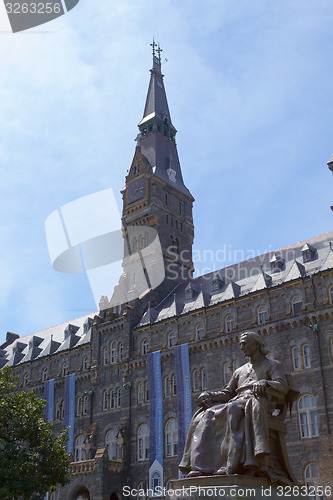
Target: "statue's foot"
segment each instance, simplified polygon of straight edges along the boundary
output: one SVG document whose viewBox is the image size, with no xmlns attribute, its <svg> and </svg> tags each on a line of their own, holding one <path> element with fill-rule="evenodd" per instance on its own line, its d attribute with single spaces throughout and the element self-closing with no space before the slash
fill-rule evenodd
<svg viewBox="0 0 333 500">
<path fill-rule="evenodd" d="M 189 478 L 198 477 L 204 475 L 204 474 L 199 471 L 190 471 L 187 475 L 186 477 Z"/>
<path fill-rule="evenodd" d="M 221 468 L 217 470 L 216 474 L 219 475 L 227 475 L 227 468 L 225 467 L 221 467 Z"/>
</svg>

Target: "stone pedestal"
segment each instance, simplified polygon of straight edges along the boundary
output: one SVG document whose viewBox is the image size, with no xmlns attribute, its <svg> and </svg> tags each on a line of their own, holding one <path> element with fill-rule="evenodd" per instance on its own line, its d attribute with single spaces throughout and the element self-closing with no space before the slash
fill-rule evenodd
<svg viewBox="0 0 333 500">
<path fill-rule="evenodd" d="M 309 500 L 304 486 L 302 490 L 301 485 L 279 486 L 264 478 L 245 476 L 240 475 L 220 476 L 205 476 L 193 478 L 188 478 L 173 481 L 171 486 L 172 490 L 171 500 L 237 500 L 284 500 L 287 498 L 290 500 Z"/>
</svg>

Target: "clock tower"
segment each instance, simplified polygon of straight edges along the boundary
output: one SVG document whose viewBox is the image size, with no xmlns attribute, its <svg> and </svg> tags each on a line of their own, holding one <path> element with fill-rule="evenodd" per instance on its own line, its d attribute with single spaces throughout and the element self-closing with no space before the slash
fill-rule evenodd
<svg viewBox="0 0 333 500">
<path fill-rule="evenodd" d="M 122 191 L 123 199 L 123 207 L 122 222 L 124 230 L 125 249 L 123 266 L 124 270 L 123 279 L 133 281 L 132 286 L 135 287 L 135 273 L 131 272 L 126 262 L 127 256 L 136 254 L 143 261 L 141 253 L 154 241 L 159 243 L 154 249 L 155 254 L 159 253 L 162 260 L 158 264 L 158 257 L 153 261 L 159 265 L 162 261 L 163 273 L 162 281 L 158 287 L 151 285 L 150 272 L 155 273 L 154 269 L 144 269 L 148 284 L 147 289 L 156 300 L 165 296 L 179 283 L 191 277 L 193 271 L 192 248 L 194 233 L 192 210 L 194 199 L 184 184 L 176 144 L 176 130 L 171 119 L 161 69 L 161 48 L 153 41 L 153 64 L 143 116 L 138 125 L 139 131 L 136 140 L 136 147 L 133 160 Z M 127 288 L 132 288 L 128 281 Z"/>
</svg>

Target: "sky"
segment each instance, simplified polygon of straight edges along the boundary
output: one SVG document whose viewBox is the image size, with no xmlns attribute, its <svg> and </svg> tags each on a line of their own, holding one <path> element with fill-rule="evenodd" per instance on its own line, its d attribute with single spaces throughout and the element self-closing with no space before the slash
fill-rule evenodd
<svg viewBox="0 0 333 500">
<path fill-rule="evenodd" d="M 161 44 L 165 84 L 172 121 L 177 129 L 177 144 L 184 180 L 194 197 L 195 255 L 198 276 L 253 254 L 261 254 L 332 230 L 333 178 L 326 164 L 333 151 L 332 123 L 333 9 L 331 0 L 204 0 L 111 0 L 103 1 L 81 0 L 73 10 L 53 21 L 25 32 L 11 34 L 3 5 L 0 9 L 0 220 L 1 234 L 0 257 L 0 344 L 9 330 L 23 336 L 95 311 L 96 307 L 86 274 L 63 274 L 52 269 L 45 236 L 45 221 L 50 214 L 66 203 L 111 187 L 121 211 L 121 190 L 133 157 L 138 124 L 142 117 L 152 61 L 150 44 L 153 38 Z"/>
</svg>

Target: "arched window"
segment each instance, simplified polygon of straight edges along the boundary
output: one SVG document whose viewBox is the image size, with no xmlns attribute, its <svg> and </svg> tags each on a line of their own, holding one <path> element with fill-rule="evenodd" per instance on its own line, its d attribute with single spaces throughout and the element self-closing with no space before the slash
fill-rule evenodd
<svg viewBox="0 0 333 500">
<path fill-rule="evenodd" d="M 77 493 L 75 497 L 75 500 L 90 500 L 90 496 L 89 492 L 85 487 L 81 487 Z"/>
<path fill-rule="evenodd" d="M 333 304 L 333 285 L 331 288 L 330 286 L 329 293 L 330 303 Z"/>
<path fill-rule="evenodd" d="M 172 348 L 175 344 L 176 339 L 176 335 L 175 332 L 170 332 L 168 336 L 168 348 Z"/>
<path fill-rule="evenodd" d="M 176 379 L 176 375 L 174 375 L 176 374 L 172 375 L 172 385 L 171 383 L 172 389 L 172 395 L 175 396 L 176 396 L 177 392 Z"/>
<path fill-rule="evenodd" d="M 164 395 L 165 397 L 169 397 L 170 395 L 170 380 L 169 376 L 166 376 L 164 379 Z"/>
<path fill-rule="evenodd" d="M 83 415 L 87 415 L 88 411 L 89 396 L 87 395 L 85 395 L 83 399 L 83 409 L 82 413 Z"/>
<path fill-rule="evenodd" d="M 165 448 L 166 456 L 168 457 L 177 456 L 178 452 L 178 432 L 176 420 L 175 418 L 170 418 L 167 422 L 165 428 Z"/>
<path fill-rule="evenodd" d="M 123 343 L 119 343 L 118 348 L 118 357 L 119 361 L 122 361 L 123 357 Z"/>
<path fill-rule="evenodd" d="M 117 407 L 119 408 L 121 407 L 122 399 L 122 390 L 123 389 L 119 388 L 117 390 Z"/>
<path fill-rule="evenodd" d="M 110 409 L 114 409 L 115 407 L 115 392 L 116 391 L 112 390 L 110 392 Z"/>
<path fill-rule="evenodd" d="M 83 371 L 87 371 L 89 367 L 89 358 L 88 356 L 84 356 L 83 361 Z"/>
<path fill-rule="evenodd" d="M 108 348 L 106 347 L 104 347 L 103 352 L 103 364 L 104 366 L 108 365 Z"/>
<path fill-rule="evenodd" d="M 138 385 L 137 397 L 137 401 L 139 404 L 143 402 L 143 386 L 142 382 L 139 382 Z"/>
<path fill-rule="evenodd" d="M 144 398 L 145 402 L 148 402 L 149 400 L 149 385 L 147 380 L 144 384 Z"/>
<path fill-rule="evenodd" d="M 85 460 L 85 451 L 84 436 L 81 434 L 76 437 L 74 447 L 74 461 L 80 461 Z"/>
<path fill-rule="evenodd" d="M 258 310 L 258 322 L 259 324 L 263 324 L 266 322 L 268 314 L 268 310 L 267 306 L 260 306 Z"/>
<path fill-rule="evenodd" d="M 202 368 L 201 373 L 201 386 L 202 390 L 206 390 L 207 388 L 207 372 L 206 368 Z"/>
<path fill-rule="evenodd" d="M 24 387 L 28 385 L 29 383 L 29 374 L 27 371 L 25 374 L 24 372 L 23 381 L 23 385 Z"/>
<path fill-rule="evenodd" d="M 226 317 L 225 324 L 225 329 L 227 333 L 231 332 L 234 328 L 235 323 L 235 319 L 233 315 L 229 315 Z"/>
<path fill-rule="evenodd" d="M 77 399 L 77 407 L 76 412 L 77 416 L 81 416 L 82 412 L 82 399 L 83 398 L 79 397 Z"/>
<path fill-rule="evenodd" d="M 305 394 L 299 399 L 298 406 L 299 419 L 300 429 L 300 434 L 301 438 L 311 438 L 319 435 L 318 423 L 318 419 L 315 400 L 313 396 L 309 394 Z"/>
<path fill-rule="evenodd" d="M 42 382 L 45 382 L 47 380 L 48 376 L 48 368 L 46 367 L 44 367 L 42 371 Z"/>
<path fill-rule="evenodd" d="M 139 426 L 137 434 L 137 457 L 138 461 L 143 461 L 148 459 L 149 457 L 149 433 L 148 426 L 145 422 Z"/>
<path fill-rule="evenodd" d="M 110 363 L 112 364 L 116 363 L 117 359 L 117 354 L 116 341 L 114 341 L 111 343 L 110 350 Z"/>
<path fill-rule="evenodd" d="M 137 500 L 145 500 L 149 497 L 146 496 L 146 494 L 148 487 L 147 485 L 147 481 L 141 481 L 138 483 L 137 490 Z"/>
<path fill-rule="evenodd" d="M 292 308 L 293 314 L 297 314 L 301 312 L 302 308 L 302 297 L 298 295 L 299 296 L 295 296 L 292 300 Z"/>
<path fill-rule="evenodd" d="M 109 460 L 116 460 L 117 458 L 116 436 L 115 430 L 113 429 L 109 429 L 111 430 L 108 430 L 105 436 L 105 445 L 107 449 Z"/>
<path fill-rule="evenodd" d="M 64 402 L 62 399 L 61 404 L 61 414 L 60 418 L 63 419 L 64 419 Z"/>
<path fill-rule="evenodd" d="M 192 374 L 192 388 L 193 392 L 195 392 L 199 391 L 199 379 L 198 370 L 194 370 Z"/>
<path fill-rule="evenodd" d="M 69 371 L 69 364 L 68 362 L 64 362 L 62 366 L 62 375 L 63 377 L 67 375 L 68 375 Z"/>
<path fill-rule="evenodd" d="M 305 344 L 303 347 L 302 352 L 303 350 L 303 364 L 304 368 L 311 368 L 311 359 L 310 348 L 308 344 Z"/>
<path fill-rule="evenodd" d="M 310 463 L 305 467 L 304 474 L 304 481 L 307 487 L 309 497 L 314 499 L 315 497 L 316 499 L 316 494 L 317 480 L 319 475 L 317 463 Z"/>
<path fill-rule="evenodd" d="M 141 351 L 142 355 L 146 355 L 148 353 L 149 347 L 149 343 L 147 339 L 144 339 L 142 342 Z"/>
<path fill-rule="evenodd" d="M 203 337 L 204 329 L 202 324 L 201 323 L 196 326 L 196 340 L 201 340 Z"/>
<path fill-rule="evenodd" d="M 294 370 L 299 370 L 301 366 L 300 364 L 300 360 L 299 351 L 298 347 L 293 347 L 292 350 L 292 356 L 293 366 Z"/>
<path fill-rule="evenodd" d="M 105 391 L 103 393 L 103 409 L 104 411 L 108 409 L 108 393 L 109 392 Z"/>
<path fill-rule="evenodd" d="M 56 404 L 55 409 L 55 418 L 56 420 L 60 420 L 61 418 L 61 403 L 59 400 Z"/>
<path fill-rule="evenodd" d="M 227 385 L 229 382 L 231 378 L 231 373 L 230 368 L 228 363 L 224 363 L 223 368 L 223 373 L 224 385 Z"/>
</svg>

